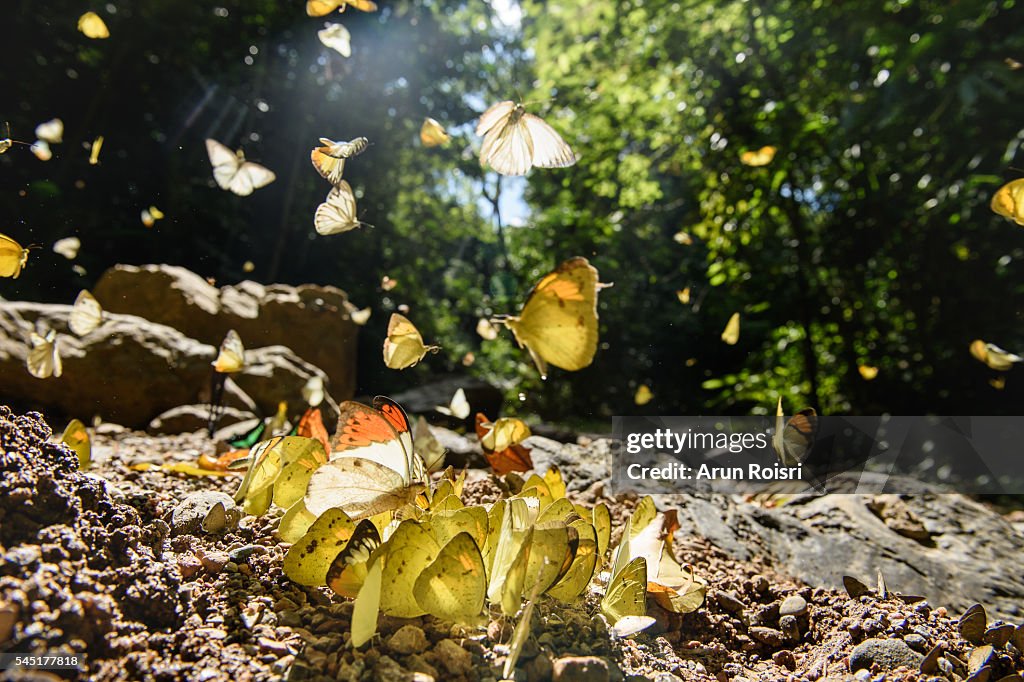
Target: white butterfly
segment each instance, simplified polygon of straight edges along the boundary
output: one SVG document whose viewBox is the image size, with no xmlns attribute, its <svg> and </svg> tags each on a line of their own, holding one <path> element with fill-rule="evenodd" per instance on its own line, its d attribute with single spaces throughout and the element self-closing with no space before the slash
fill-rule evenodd
<svg viewBox="0 0 1024 682">
<path fill-rule="evenodd" d="M 241 196 L 248 196 L 256 189 L 266 186 L 276 179 L 276 175 L 268 169 L 258 164 L 246 161 L 242 150 L 234 152 L 224 145 L 212 139 L 206 139 L 206 146 L 216 182 L 222 189 L 230 191 Z"/>
<path fill-rule="evenodd" d="M 412 501 L 427 485 L 426 467 L 421 457 L 415 453 L 408 417 L 398 404 L 379 395 L 374 401 L 374 408 L 350 401 L 341 404 L 338 430 L 332 442 L 333 451 L 328 462 L 315 470 L 310 479 L 304 500 L 307 511 L 317 516 L 333 507 L 341 508 L 351 519 L 356 520 L 399 508 Z"/>
<path fill-rule="evenodd" d="M 69 328 L 76 335 L 83 336 L 91 332 L 101 324 L 103 311 L 101 306 L 94 296 L 87 290 L 82 290 L 76 299 L 69 317 Z"/>
<path fill-rule="evenodd" d="M 434 408 L 437 412 L 460 420 L 465 419 L 470 415 L 471 408 L 463 389 L 458 388 L 448 406 L 437 406 Z"/>
<path fill-rule="evenodd" d="M 480 118 L 475 134 L 484 136 L 480 157 L 481 164 L 505 175 L 524 175 L 531 167 L 546 168 L 568 167 L 576 163 L 579 158 L 553 128 L 537 116 L 527 113 L 522 105 L 507 100 L 491 106 Z"/>
<path fill-rule="evenodd" d="M 30 150 L 40 161 L 49 161 L 52 157 L 52 152 L 47 142 L 43 140 L 37 140 L 30 146 Z"/>
<path fill-rule="evenodd" d="M 60 377 L 62 373 L 62 363 L 59 351 L 59 347 L 55 332 L 51 330 L 44 337 L 34 332 L 30 336 L 32 347 L 28 352 L 27 361 L 27 368 L 31 375 L 37 378 L 47 378 L 51 376 Z"/>
<path fill-rule="evenodd" d="M 321 43 L 328 48 L 333 49 L 346 58 L 351 56 L 351 37 L 349 32 L 342 24 L 336 23 L 326 23 L 324 29 L 318 31 L 318 37 Z"/>
<path fill-rule="evenodd" d="M 235 330 L 231 329 L 227 333 L 219 349 L 218 355 L 211 364 L 216 372 L 221 373 L 233 373 L 240 372 L 245 366 L 245 353 L 244 346 L 239 335 Z"/>
<path fill-rule="evenodd" d="M 337 186 L 341 180 L 346 160 L 362 153 L 369 145 L 368 139 L 364 137 L 357 137 L 350 141 L 335 142 L 328 138 L 318 138 L 322 146 L 314 148 L 311 152 L 311 162 L 321 176 L 328 180 L 332 184 Z"/>
<path fill-rule="evenodd" d="M 360 227 L 362 223 L 356 218 L 356 203 L 352 189 L 346 181 L 340 180 L 337 186 L 330 191 L 324 203 L 320 204 L 316 210 L 314 218 L 314 225 L 317 232 L 322 235 L 329 235 L 341 233 Z"/>
<path fill-rule="evenodd" d="M 63 121 L 57 117 L 51 120 L 40 124 L 35 128 L 35 134 L 38 139 L 51 144 L 57 144 L 62 142 L 64 127 Z"/>
<path fill-rule="evenodd" d="M 69 260 L 73 260 L 76 258 L 81 245 L 79 238 L 75 237 L 68 237 L 57 240 L 53 245 L 53 251 Z"/>
</svg>

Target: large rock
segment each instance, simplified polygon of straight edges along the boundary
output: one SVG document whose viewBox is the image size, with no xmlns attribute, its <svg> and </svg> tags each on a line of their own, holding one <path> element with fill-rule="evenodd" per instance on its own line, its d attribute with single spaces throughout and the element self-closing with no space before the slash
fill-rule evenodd
<svg viewBox="0 0 1024 682">
<path fill-rule="evenodd" d="M 323 370 L 329 379 L 328 391 L 338 400 L 351 398 L 355 391 L 357 327 L 349 317 L 356 309 L 342 290 L 329 286 L 309 285 L 293 286 L 277 284 L 265 285 L 250 281 L 218 288 L 188 269 L 166 265 L 127 266 L 119 265 L 104 272 L 92 292 L 107 311 L 134 315 L 175 328 L 187 336 L 209 345 L 218 345 L 229 329 L 235 329 L 247 347 L 282 345 L 292 350 L 297 356 Z"/>
<path fill-rule="evenodd" d="M 218 349 L 190 338 L 175 329 L 130 315 L 106 313 L 101 326 L 81 339 L 66 330 L 71 306 L 0 301 L 0 400 L 36 409 L 54 409 L 87 420 L 95 415 L 132 428 L 145 428 L 151 420 L 174 407 L 208 401 L 212 372 L 210 364 Z M 239 388 L 226 391 L 226 405 L 244 410 L 255 409 L 264 414 L 274 414 L 279 401 L 285 400 L 297 409 L 304 404 L 300 391 L 308 378 L 324 373 L 281 345 L 246 350 L 247 369 L 232 378 Z M 32 329 L 51 329 L 57 332 L 64 369 L 62 376 L 39 380 L 28 373 L 25 363 Z M 325 423 L 332 424 L 337 414 L 334 401 L 325 401 Z"/>
</svg>

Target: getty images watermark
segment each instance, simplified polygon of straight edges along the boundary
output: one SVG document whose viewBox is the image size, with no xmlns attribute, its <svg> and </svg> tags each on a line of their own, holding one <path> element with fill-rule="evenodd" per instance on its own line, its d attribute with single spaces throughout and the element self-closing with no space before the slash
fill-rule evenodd
<svg viewBox="0 0 1024 682">
<path fill-rule="evenodd" d="M 613 429 L 617 444 L 613 451 L 612 485 L 615 492 L 631 491 L 642 494 L 671 494 L 695 492 L 747 493 L 782 493 L 871 492 L 916 493 L 928 491 L 1011 494 L 1024 494 L 1024 458 L 1019 457 L 1020 443 L 1024 442 L 1024 417 L 986 417 L 896 416 L 852 417 L 800 415 L 783 417 L 691 417 L 686 416 L 614 417 Z"/>
</svg>

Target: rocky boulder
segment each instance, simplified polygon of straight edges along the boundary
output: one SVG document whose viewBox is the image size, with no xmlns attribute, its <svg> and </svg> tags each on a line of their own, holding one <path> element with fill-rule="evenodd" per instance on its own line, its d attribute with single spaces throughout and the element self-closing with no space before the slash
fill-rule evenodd
<svg viewBox="0 0 1024 682">
<path fill-rule="evenodd" d="M 178 406 L 207 402 L 212 374 L 210 363 L 217 353 L 217 347 L 191 339 L 174 328 L 129 315 L 106 313 L 102 325 L 81 339 L 66 329 L 71 306 L 0 301 L 0 400 L 38 410 L 52 409 L 87 420 L 95 416 L 133 428 L 146 428 L 154 418 Z M 225 405 L 245 412 L 274 413 L 280 400 L 297 407 L 304 404 L 300 391 L 310 377 L 324 373 L 281 345 L 246 350 L 247 369 L 233 377 L 234 386 L 225 392 Z M 62 376 L 39 379 L 29 375 L 25 364 L 32 330 L 56 330 L 64 368 Z M 328 399 L 323 418 L 328 425 L 337 417 L 337 405 Z"/>
<path fill-rule="evenodd" d="M 351 398 L 355 391 L 357 333 L 358 327 L 349 317 L 357 308 L 349 301 L 345 292 L 334 287 L 314 285 L 289 286 L 280 284 L 264 285 L 251 281 L 220 287 L 213 286 L 200 276 L 184 268 L 166 265 L 118 265 L 104 272 L 92 291 L 106 311 L 137 316 L 176 329 L 187 336 L 209 345 L 217 346 L 230 328 L 237 331 L 246 347 L 286 346 L 300 358 L 323 370 L 329 380 L 328 391 L 338 400 Z"/>
</svg>

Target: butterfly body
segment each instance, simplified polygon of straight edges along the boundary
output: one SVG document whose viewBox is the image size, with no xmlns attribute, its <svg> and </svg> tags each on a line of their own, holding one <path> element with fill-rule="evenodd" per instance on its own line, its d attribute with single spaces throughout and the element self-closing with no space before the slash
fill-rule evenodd
<svg viewBox="0 0 1024 682">
<path fill-rule="evenodd" d="M 30 249 L 21 246 L 19 243 L 10 237 L 0 234 L 0 277 L 10 277 L 15 279 L 19 276 L 22 269 L 26 266 Z"/>
</svg>

